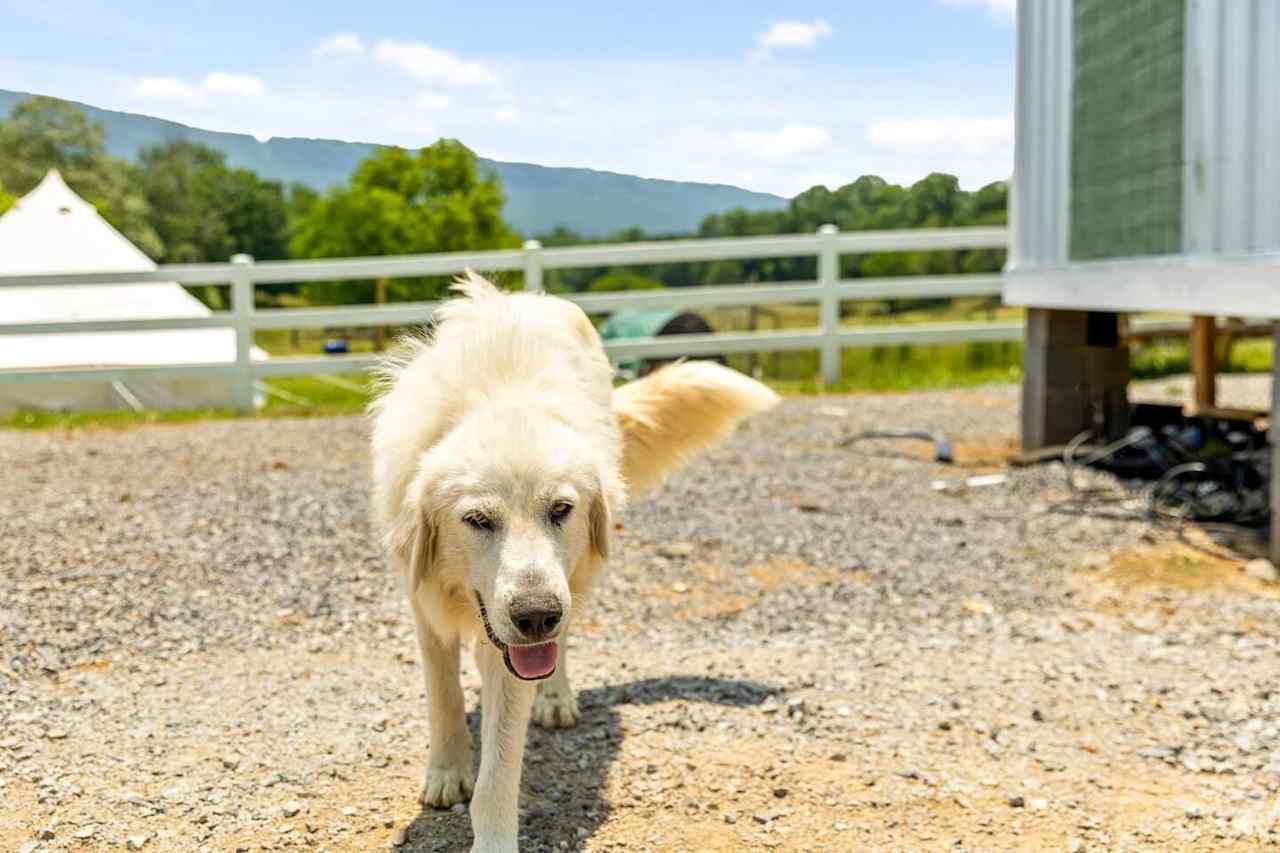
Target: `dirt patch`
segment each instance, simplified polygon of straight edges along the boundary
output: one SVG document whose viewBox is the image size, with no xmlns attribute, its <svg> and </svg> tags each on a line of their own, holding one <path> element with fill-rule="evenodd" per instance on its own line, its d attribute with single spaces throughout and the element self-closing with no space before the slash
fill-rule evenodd
<svg viewBox="0 0 1280 853">
<path fill-rule="evenodd" d="M 759 603 L 765 595 L 783 588 L 804 589 L 847 582 L 865 583 L 869 579 L 865 572 L 815 566 L 798 560 L 776 559 L 741 569 L 730 568 L 716 563 L 700 562 L 692 564 L 682 579 L 660 585 L 648 585 L 648 590 L 653 600 L 667 603 L 671 616 L 682 621 L 725 618 L 739 614 Z M 751 580 L 746 591 L 725 592 L 726 582 L 731 575 L 743 575 Z"/>
<path fill-rule="evenodd" d="M 952 441 L 953 462 L 946 467 L 954 467 L 975 473 L 993 473 L 1007 467 L 1010 461 L 1021 454 L 1020 442 L 1014 438 L 1002 436 L 987 438 L 966 438 Z M 859 450 L 877 456 L 910 458 L 924 462 L 936 461 L 934 447 L 928 442 L 917 439 L 868 439 L 859 443 Z"/>
<path fill-rule="evenodd" d="M 1246 557 L 1219 548 L 1204 535 L 1193 532 L 1183 540 L 1147 545 L 1122 551 L 1110 556 L 1095 569 L 1076 574 L 1075 585 L 1085 590 L 1090 598 L 1100 602 L 1113 601 L 1118 604 L 1149 591 L 1166 589 L 1189 593 L 1208 592 L 1224 592 L 1280 599 L 1280 588 L 1249 578 L 1244 571 Z"/>
</svg>

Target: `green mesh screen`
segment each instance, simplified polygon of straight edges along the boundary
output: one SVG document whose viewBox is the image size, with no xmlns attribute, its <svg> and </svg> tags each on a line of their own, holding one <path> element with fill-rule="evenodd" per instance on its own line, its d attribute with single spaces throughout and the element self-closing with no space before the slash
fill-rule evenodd
<svg viewBox="0 0 1280 853">
<path fill-rule="evenodd" d="M 1075 260 L 1178 252 L 1181 247 L 1184 25 L 1185 0 L 1074 0 L 1070 254 Z"/>
</svg>

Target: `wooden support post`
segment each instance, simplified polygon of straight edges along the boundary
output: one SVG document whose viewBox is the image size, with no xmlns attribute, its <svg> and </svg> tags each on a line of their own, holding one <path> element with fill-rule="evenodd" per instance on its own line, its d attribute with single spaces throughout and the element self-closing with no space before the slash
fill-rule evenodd
<svg viewBox="0 0 1280 853">
<path fill-rule="evenodd" d="M 1273 358 L 1273 380 L 1269 434 L 1271 462 L 1270 504 L 1271 508 L 1270 553 L 1271 560 L 1280 565 L 1280 359 Z M 1274 323 L 1273 328 L 1273 343 L 1276 352 L 1280 352 L 1280 323 Z"/>
<path fill-rule="evenodd" d="M 378 305 L 383 305 L 387 303 L 388 297 L 388 280 L 384 277 L 376 279 L 375 286 L 375 303 Z M 376 351 L 380 352 L 385 349 L 386 331 L 386 327 L 380 325 L 375 327 L 374 332 L 374 346 Z"/>
<path fill-rule="evenodd" d="M 1085 429 L 1099 429 L 1105 438 L 1117 438 L 1128 429 L 1127 383 L 1130 377 L 1128 349 L 1120 337 L 1117 314 L 1032 308 L 1027 311 L 1027 328 L 1024 346 L 1024 367 L 1021 434 L 1023 451 L 1031 451 L 1065 443 Z"/>
<path fill-rule="evenodd" d="M 1216 404 L 1216 322 L 1214 317 L 1197 315 L 1192 319 L 1191 338 L 1191 364 L 1194 383 L 1194 407 L 1197 411 L 1203 409 L 1212 409 Z"/>
</svg>

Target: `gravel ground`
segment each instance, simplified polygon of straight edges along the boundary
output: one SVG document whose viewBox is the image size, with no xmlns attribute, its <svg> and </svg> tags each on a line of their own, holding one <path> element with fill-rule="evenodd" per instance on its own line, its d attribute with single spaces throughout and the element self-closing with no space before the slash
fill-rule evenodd
<svg viewBox="0 0 1280 853">
<path fill-rule="evenodd" d="M 1004 484 L 964 488 L 965 476 L 1000 471 L 1015 445 L 1017 391 L 1004 387 L 968 391 L 790 400 L 624 514 L 611 570 L 570 643 L 584 719 L 576 730 L 531 732 L 524 779 L 522 850 L 1257 850 L 1280 845 L 1280 588 L 1242 572 L 1243 555 L 1199 534 L 1155 528 L 1125 503 L 1071 504 L 1060 466 L 1010 470 Z M 399 831 L 412 852 L 467 849 L 467 814 L 420 810 L 415 801 L 426 749 L 425 709 L 408 615 L 372 544 L 367 517 L 366 427 L 361 419 L 238 421 L 80 433 L 0 433 L 0 850 L 386 850 Z M 956 440 L 959 466 L 938 466 L 919 445 L 872 442 L 837 449 L 839 437 L 875 425 L 941 428 Z M 479 678 L 468 665 L 463 678 L 474 709 Z"/>
<path fill-rule="evenodd" d="M 1223 374 L 1217 378 L 1217 401 L 1220 406 L 1270 411 L 1272 384 L 1271 376 L 1264 374 Z M 1130 396 L 1138 400 L 1160 403 L 1185 402 L 1191 399 L 1193 385 L 1191 376 L 1181 375 L 1134 384 Z"/>
</svg>

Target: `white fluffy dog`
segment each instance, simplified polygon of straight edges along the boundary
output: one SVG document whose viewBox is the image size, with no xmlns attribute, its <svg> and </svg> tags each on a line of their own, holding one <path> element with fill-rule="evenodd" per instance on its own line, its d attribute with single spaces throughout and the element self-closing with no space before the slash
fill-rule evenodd
<svg viewBox="0 0 1280 853">
<path fill-rule="evenodd" d="M 551 728 L 576 724 L 579 710 L 567 677 L 562 645 L 574 610 L 607 558 L 612 520 L 631 492 L 653 485 L 695 452 L 727 434 L 742 417 L 770 408 L 778 398 L 764 386 L 727 368 L 704 362 L 677 363 L 615 390 L 611 366 L 588 316 L 571 302 L 542 294 L 505 294 L 477 275 L 467 274 L 456 287 L 464 295 L 443 305 L 431 337 L 414 342 L 386 366 L 384 391 L 374 404 L 373 463 L 375 515 L 391 560 L 402 578 L 414 613 L 429 705 L 429 750 L 421 802 L 443 808 L 470 797 L 475 851 L 517 850 L 519 780 L 528 718 Z M 476 776 L 459 677 L 460 643 L 473 637 L 482 684 L 482 756 Z"/>
</svg>

